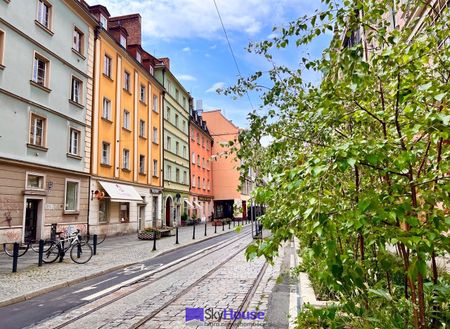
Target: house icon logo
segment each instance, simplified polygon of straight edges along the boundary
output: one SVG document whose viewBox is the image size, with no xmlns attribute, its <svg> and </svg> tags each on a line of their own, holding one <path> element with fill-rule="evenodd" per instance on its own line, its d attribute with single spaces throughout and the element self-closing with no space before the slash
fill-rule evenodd
<svg viewBox="0 0 450 329">
<path fill-rule="evenodd" d="M 202 323 L 204 322 L 204 308 L 188 308 L 188 306 L 185 310 L 185 319 L 186 323 L 193 321 L 198 321 Z"/>
</svg>

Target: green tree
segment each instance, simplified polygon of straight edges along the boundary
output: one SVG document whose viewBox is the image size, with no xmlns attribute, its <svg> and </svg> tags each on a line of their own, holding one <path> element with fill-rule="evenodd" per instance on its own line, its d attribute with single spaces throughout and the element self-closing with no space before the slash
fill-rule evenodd
<svg viewBox="0 0 450 329">
<path fill-rule="evenodd" d="M 421 328 L 445 326 L 449 321 L 450 290 L 448 276 L 439 274 L 435 257 L 450 252 L 450 242 L 445 233 L 450 230 L 449 205 L 449 142 L 450 138 L 448 102 L 450 72 L 449 27 L 450 17 L 447 9 L 439 13 L 433 8 L 421 24 L 412 14 L 405 28 L 396 30 L 389 19 L 394 1 L 345 0 L 337 2 L 322 0 L 322 9 L 277 29 L 280 37 L 250 45 L 249 50 L 265 57 L 274 66 L 266 75 L 259 71 L 247 78 L 240 78 L 237 84 L 225 92 L 241 95 L 249 90 L 261 92 L 263 111 L 255 111 L 249 115 L 249 128 L 240 135 L 238 153 L 244 173 L 251 167 L 267 180 L 255 193 L 256 202 L 268 206 L 263 218 L 264 226 L 272 231 L 273 235 L 248 247 L 247 257 L 263 256 L 272 261 L 282 243 L 293 236 L 299 237 L 304 256 L 315 268 L 316 280 L 337 298 L 339 303 L 323 310 L 312 310 L 302 317 L 319 327 L 384 328 Z M 320 59 L 304 58 L 296 69 L 276 65 L 272 58 L 273 51 L 294 44 L 298 47 L 306 45 L 326 33 L 332 33 L 334 37 Z M 302 75 L 306 69 L 322 73 L 320 84 L 305 83 Z M 416 7 L 427 8 L 429 1 L 409 1 L 400 9 L 408 15 Z M 267 147 L 259 146 L 262 136 L 271 136 L 273 142 Z M 359 30 L 362 42 L 349 42 Z M 271 87 L 261 87 L 262 78 L 271 80 Z M 389 245 L 395 247 L 398 257 L 389 249 Z"/>
</svg>

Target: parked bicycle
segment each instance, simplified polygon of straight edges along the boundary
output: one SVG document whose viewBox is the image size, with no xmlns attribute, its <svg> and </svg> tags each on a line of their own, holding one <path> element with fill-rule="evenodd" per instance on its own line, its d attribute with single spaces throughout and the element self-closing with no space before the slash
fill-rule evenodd
<svg viewBox="0 0 450 329">
<path fill-rule="evenodd" d="M 56 234 L 59 238 L 56 240 L 51 242 L 51 246 L 44 252 L 43 258 L 43 262 L 48 263 L 52 263 L 56 261 L 60 256 L 64 256 L 66 252 L 70 251 L 70 257 L 75 263 L 82 264 L 86 263 L 92 258 L 93 252 L 92 246 L 87 242 L 82 239 L 80 234 L 80 230 L 77 229 L 75 232 L 66 237 L 61 237 L 62 232 L 56 232 Z"/>
<path fill-rule="evenodd" d="M 31 248 L 34 252 L 38 253 L 39 251 L 39 241 L 30 241 L 23 243 L 19 243 L 19 250 L 18 257 L 22 256 Z M 3 243 L 3 250 L 8 256 L 13 257 L 13 253 L 14 243 Z M 51 241 L 49 240 L 45 240 L 44 243 L 44 247 L 43 251 L 46 252 L 52 245 Z"/>
</svg>

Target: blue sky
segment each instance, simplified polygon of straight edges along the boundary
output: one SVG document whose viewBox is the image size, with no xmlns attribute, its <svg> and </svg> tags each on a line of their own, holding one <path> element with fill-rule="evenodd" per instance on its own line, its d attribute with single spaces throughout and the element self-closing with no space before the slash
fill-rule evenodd
<svg viewBox="0 0 450 329">
<path fill-rule="evenodd" d="M 88 3 L 105 5 L 113 16 L 134 13 L 138 13 L 142 16 L 143 46 L 146 50 L 157 57 L 169 57 L 171 61 L 171 70 L 195 99 L 202 99 L 204 110 L 221 108 L 225 115 L 240 127 L 247 127 L 246 116 L 251 110 L 250 102 L 246 97 L 235 100 L 229 96 L 218 95 L 214 89 L 233 85 L 237 81 L 238 74 L 215 9 L 213 0 L 97 0 Z M 250 41 L 260 41 L 272 36 L 272 26 L 280 26 L 302 15 L 311 13 L 320 5 L 319 1 L 302 0 L 216 0 L 242 75 L 246 76 L 258 70 L 266 70 L 270 67 L 263 58 L 248 53 L 245 49 Z M 275 61 L 287 65 L 296 66 L 300 58 L 308 52 L 313 56 L 320 56 L 322 50 L 328 43 L 327 38 L 322 38 L 306 49 L 292 49 L 276 52 Z M 257 95 L 251 93 L 250 98 L 255 109 L 261 104 Z M 319 79 L 317 75 L 310 75 L 311 80 Z"/>
</svg>

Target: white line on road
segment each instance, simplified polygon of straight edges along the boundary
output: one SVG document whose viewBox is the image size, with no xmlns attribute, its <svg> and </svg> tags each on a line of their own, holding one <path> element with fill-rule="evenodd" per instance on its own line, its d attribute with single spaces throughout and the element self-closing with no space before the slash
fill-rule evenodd
<svg viewBox="0 0 450 329">
<path fill-rule="evenodd" d="M 105 280 L 99 282 L 93 285 L 85 287 L 72 293 L 73 294 L 79 293 L 82 292 L 91 290 L 96 289 L 98 285 L 102 284 L 102 283 L 110 281 L 118 277 L 116 276 L 109 278 Z"/>
</svg>

